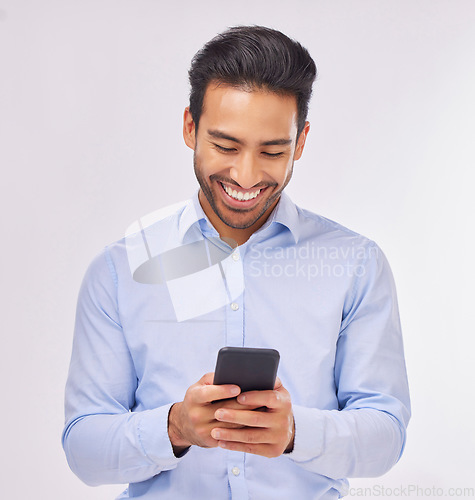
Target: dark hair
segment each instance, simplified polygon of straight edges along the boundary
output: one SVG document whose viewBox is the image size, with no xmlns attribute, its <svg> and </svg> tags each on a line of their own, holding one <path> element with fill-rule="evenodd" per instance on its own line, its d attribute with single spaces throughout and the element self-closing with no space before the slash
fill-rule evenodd
<svg viewBox="0 0 475 500">
<path fill-rule="evenodd" d="M 316 65 L 308 52 L 302 45 L 276 30 L 261 26 L 235 26 L 211 39 L 193 58 L 189 72 L 189 80 L 191 85 L 190 100 L 190 111 L 197 130 L 202 110 L 204 97 L 208 84 L 212 81 L 217 81 L 235 86 L 252 89 L 261 88 L 285 95 L 296 96 L 298 116 L 297 121 L 298 137 L 304 127 L 308 111 L 308 106 L 317 72 Z"/>
</svg>

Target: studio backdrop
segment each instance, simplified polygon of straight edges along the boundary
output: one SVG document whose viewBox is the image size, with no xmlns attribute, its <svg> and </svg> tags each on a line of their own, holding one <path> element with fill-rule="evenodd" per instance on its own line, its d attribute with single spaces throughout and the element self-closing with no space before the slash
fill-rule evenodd
<svg viewBox="0 0 475 500">
<path fill-rule="evenodd" d="M 336 221 L 376 241 L 389 259 L 397 286 L 413 410 L 405 452 L 399 463 L 382 478 L 350 480 L 350 499 L 365 496 L 448 498 L 474 496 L 473 353 L 475 345 L 471 318 L 474 274 L 473 254 L 475 98 L 475 3 L 469 0 L 348 0 L 240 1 L 229 4 L 218 1 L 98 0 L 0 0 L 0 137 L 2 245 L 2 336 L 2 497 L 10 500 L 39 499 L 113 499 L 125 486 L 119 485 L 91 488 L 81 483 L 68 468 L 61 446 L 64 388 L 71 351 L 76 299 L 85 268 L 104 246 L 124 236 L 129 226 L 146 214 L 189 198 L 197 188 L 190 151 L 182 139 L 183 110 L 188 103 L 187 73 L 192 56 L 205 42 L 228 27 L 240 24 L 261 24 L 281 30 L 307 47 L 319 70 L 309 114 L 311 126 L 303 157 L 297 162 L 287 192 L 297 204 Z"/>
</svg>

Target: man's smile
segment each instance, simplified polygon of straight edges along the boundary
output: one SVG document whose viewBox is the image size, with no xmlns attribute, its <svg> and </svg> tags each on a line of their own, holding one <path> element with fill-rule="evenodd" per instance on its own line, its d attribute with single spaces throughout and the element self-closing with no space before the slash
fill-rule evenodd
<svg viewBox="0 0 475 500">
<path fill-rule="evenodd" d="M 233 208 L 246 209 L 251 209 L 260 202 L 263 193 L 267 190 L 267 186 L 257 188 L 245 189 L 233 184 L 232 185 L 222 181 L 217 181 L 220 187 L 220 191 L 222 195 L 224 202 Z"/>
<path fill-rule="evenodd" d="M 257 197 L 261 191 L 261 189 L 256 189 L 258 190 L 252 191 L 248 190 L 244 191 L 240 189 L 236 190 L 228 186 L 223 183 L 220 183 L 228 195 L 237 200 L 242 201 L 246 201 Z"/>
</svg>

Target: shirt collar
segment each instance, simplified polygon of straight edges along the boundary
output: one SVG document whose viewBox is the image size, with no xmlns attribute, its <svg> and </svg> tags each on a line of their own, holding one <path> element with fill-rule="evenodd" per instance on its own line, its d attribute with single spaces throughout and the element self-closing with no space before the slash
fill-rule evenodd
<svg viewBox="0 0 475 500">
<path fill-rule="evenodd" d="M 203 235 L 217 237 L 219 236 L 216 230 L 212 225 L 203 210 L 199 201 L 198 194 L 199 190 L 197 190 L 189 201 L 185 205 L 179 219 L 179 236 L 182 243 L 186 243 L 185 238 L 195 240 L 197 235 L 195 231 L 199 231 Z M 281 195 L 278 203 L 266 222 L 255 234 L 260 233 L 263 237 L 267 229 L 277 224 L 281 225 L 289 230 L 296 244 L 299 238 L 299 220 L 297 207 L 284 191 Z"/>
<path fill-rule="evenodd" d="M 210 236 L 219 236 L 217 232 L 209 221 L 201 206 L 198 197 L 199 190 L 196 190 L 193 196 L 186 204 L 179 218 L 179 225 L 178 230 L 180 241 L 185 244 L 188 240 L 193 241 L 197 239 L 201 239 L 203 235 Z"/>
<path fill-rule="evenodd" d="M 299 237 L 299 219 L 297 206 L 292 201 L 288 195 L 284 192 L 282 192 L 278 203 L 266 222 L 258 231 L 263 231 L 276 224 L 283 226 L 289 230 L 293 238 L 295 243 L 298 243 Z"/>
</svg>

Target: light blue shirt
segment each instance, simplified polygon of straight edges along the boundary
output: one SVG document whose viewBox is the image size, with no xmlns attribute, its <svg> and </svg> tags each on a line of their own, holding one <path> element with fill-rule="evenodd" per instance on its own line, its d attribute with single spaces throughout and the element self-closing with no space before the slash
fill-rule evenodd
<svg viewBox="0 0 475 500">
<path fill-rule="evenodd" d="M 335 499 L 348 493 L 348 477 L 369 477 L 383 474 L 397 462 L 404 446 L 410 406 L 395 286 L 387 260 L 375 243 L 327 219 L 297 207 L 284 193 L 266 223 L 244 244 L 234 249 L 222 240 L 206 218 L 195 193 L 194 199 L 143 218 L 130 227 L 125 238 L 107 247 L 90 265 L 80 290 L 70 370 L 66 390 L 66 423 L 62 440 L 70 467 L 86 484 L 131 483 L 119 498 L 221 500 L 288 500 Z M 198 381 L 203 374 L 214 371 L 218 350 L 224 345 L 275 348 L 281 353 L 278 375 L 291 396 L 295 423 L 295 440 L 293 452 L 271 459 L 251 454 L 193 446 L 180 458 L 175 457 L 167 433 L 167 416 L 172 403 L 183 400 L 187 388 Z"/>
</svg>

